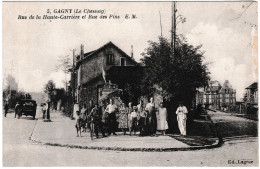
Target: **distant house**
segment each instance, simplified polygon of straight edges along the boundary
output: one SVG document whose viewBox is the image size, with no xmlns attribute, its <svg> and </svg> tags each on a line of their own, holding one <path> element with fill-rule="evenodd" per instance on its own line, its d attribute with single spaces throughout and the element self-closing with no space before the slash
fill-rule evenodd
<svg viewBox="0 0 260 169">
<path fill-rule="evenodd" d="M 224 107 L 225 106 L 233 105 L 233 107 L 236 103 L 236 91 L 237 90 L 233 89 L 228 80 L 226 80 L 223 85 L 220 91 L 219 90 L 220 98 L 220 105 Z"/>
<path fill-rule="evenodd" d="M 228 80 L 227 79 L 221 87 L 220 83 L 217 81 L 209 81 L 208 86 L 204 88 L 197 89 L 196 98 L 196 104 L 199 105 L 204 105 L 207 107 L 205 108 L 217 109 L 221 109 L 221 107 L 232 106 L 230 105 L 234 106 L 236 102 L 236 91 L 233 89 Z"/>
<path fill-rule="evenodd" d="M 259 83 L 256 82 L 252 83 L 250 86 L 249 85 L 246 89 L 247 98 L 246 103 L 252 104 L 256 104 L 257 106 L 258 102 L 258 84 Z"/>
<path fill-rule="evenodd" d="M 75 67 L 75 78 L 74 78 L 76 98 L 80 105 L 84 104 L 93 103 L 98 103 L 102 99 L 111 96 L 112 93 L 119 93 L 124 87 L 125 83 L 127 83 L 130 78 L 134 79 L 134 78 L 138 77 L 140 71 L 143 68 L 134 60 L 133 55 L 131 56 L 128 55 L 118 47 L 111 42 L 107 43 L 96 50 L 90 52 L 84 53 L 84 47 L 85 46 L 81 45 L 80 55 L 77 56 Z"/>
</svg>

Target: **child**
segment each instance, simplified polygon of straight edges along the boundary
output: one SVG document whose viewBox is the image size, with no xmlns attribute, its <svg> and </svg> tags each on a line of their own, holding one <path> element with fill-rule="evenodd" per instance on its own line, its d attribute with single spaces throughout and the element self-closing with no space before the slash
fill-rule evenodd
<svg viewBox="0 0 260 169">
<path fill-rule="evenodd" d="M 77 133 L 77 138 L 79 136 L 78 133 L 79 131 L 80 135 L 81 138 L 81 132 L 82 120 L 80 116 L 80 112 L 78 111 L 75 112 L 75 116 L 76 124 L 75 125 Z"/>
<path fill-rule="evenodd" d="M 84 104 L 82 110 L 81 108 L 80 116 L 82 120 L 83 133 L 84 132 L 86 132 L 86 128 L 87 118 L 86 119 L 87 113 L 86 104 Z"/>
<path fill-rule="evenodd" d="M 134 136 L 136 134 L 137 124 L 138 126 L 137 121 L 138 121 L 137 118 L 137 108 L 135 105 L 133 108 L 133 112 L 131 112 L 130 117 L 131 124 L 130 131 L 130 136 L 133 130 L 134 132 Z"/>
</svg>

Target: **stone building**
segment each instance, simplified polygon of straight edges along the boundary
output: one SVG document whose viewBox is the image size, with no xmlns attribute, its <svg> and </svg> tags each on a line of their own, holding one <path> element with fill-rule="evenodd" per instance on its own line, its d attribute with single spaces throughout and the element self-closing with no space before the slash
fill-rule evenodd
<svg viewBox="0 0 260 169">
<path fill-rule="evenodd" d="M 259 83 L 255 82 L 253 83 L 249 86 L 246 88 L 246 92 L 247 98 L 245 99 L 248 99 L 244 101 L 249 104 L 256 105 L 258 104 L 258 84 Z"/>
<path fill-rule="evenodd" d="M 136 78 L 138 75 L 138 71 L 140 67 L 133 57 L 133 51 L 131 56 L 128 55 L 114 44 L 111 42 L 107 43 L 96 50 L 90 52 L 84 53 L 84 47 L 82 44 L 80 54 L 76 57 L 75 70 L 75 78 L 71 80 L 74 81 L 75 91 L 75 96 L 81 107 L 83 103 L 84 104 L 90 105 L 94 103 L 100 103 L 98 102 L 107 98 L 105 97 L 112 97 L 114 92 L 114 96 L 120 96 L 120 90 L 122 93 L 124 84 L 130 76 L 134 76 L 131 78 Z"/>
<path fill-rule="evenodd" d="M 228 80 L 226 80 L 223 85 L 220 91 L 219 90 L 220 98 L 220 104 L 222 107 L 231 106 L 235 106 L 236 104 L 236 90 L 232 88 L 232 87 Z"/>
<path fill-rule="evenodd" d="M 227 106 L 235 106 L 236 100 L 236 91 L 233 89 L 228 80 L 227 79 L 221 87 L 220 83 L 217 81 L 209 81 L 208 86 L 204 88 L 197 89 L 196 98 L 196 104 L 199 105 L 203 105 L 207 108 L 214 109 L 220 109 Z"/>
</svg>

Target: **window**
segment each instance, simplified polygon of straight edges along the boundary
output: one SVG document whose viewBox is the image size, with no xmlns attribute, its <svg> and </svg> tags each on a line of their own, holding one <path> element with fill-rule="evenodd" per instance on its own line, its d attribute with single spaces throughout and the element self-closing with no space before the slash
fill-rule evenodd
<svg viewBox="0 0 260 169">
<path fill-rule="evenodd" d="M 112 54 L 107 54 L 107 65 L 114 65 L 115 59 L 114 60 L 114 55 Z"/>
<path fill-rule="evenodd" d="M 126 66 L 126 62 L 125 58 L 121 57 L 121 66 Z"/>
</svg>

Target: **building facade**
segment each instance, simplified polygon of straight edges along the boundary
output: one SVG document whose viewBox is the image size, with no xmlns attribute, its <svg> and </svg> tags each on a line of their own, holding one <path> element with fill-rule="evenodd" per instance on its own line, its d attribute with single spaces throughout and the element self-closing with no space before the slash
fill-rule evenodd
<svg viewBox="0 0 260 169">
<path fill-rule="evenodd" d="M 133 59 L 133 55 L 129 56 L 114 44 L 112 42 L 108 42 L 108 43 L 104 45 L 96 50 L 84 54 L 84 47 L 85 46 L 81 45 L 80 55 L 76 56 L 76 60 L 74 72 L 75 74 L 75 78 L 71 80 L 74 81 L 75 91 L 75 97 L 78 103 L 82 106 L 82 104 L 86 104 L 89 106 L 94 103 L 99 103 L 99 100 L 104 100 L 105 95 L 110 96 L 114 93 L 120 93 L 121 90 L 118 85 L 116 79 L 122 79 L 122 77 L 117 77 L 121 74 L 117 71 L 131 71 L 137 69 L 138 65 L 136 61 Z M 123 79 L 124 82 L 127 81 Z"/>
<path fill-rule="evenodd" d="M 258 84 L 259 83 L 255 82 L 254 83 L 247 87 L 246 90 L 246 94 L 247 96 L 245 101 L 247 104 L 258 105 Z"/>
<path fill-rule="evenodd" d="M 223 85 L 220 91 L 219 90 L 220 99 L 220 103 L 221 107 L 225 107 L 230 105 L 235 106 L 236 104 L 236 91 L 237 90 L 233 89 L 228 80 L 226 80 Z"/>
<path fill-rule="evenodd" d="M 236 102 L 236 92 L 235 88 L 234 90 L 227 79 L 221 87 L 220 83 L 217 81 L 209 81 L 208 86 L 204 88 L 201 88 L 197 89 L 196 100 L 196 105 L 203 105 L 207 108 L 214 109 L 221 109 L 224 107 L 231 106 L 235 106 Z"/>
</svg>

